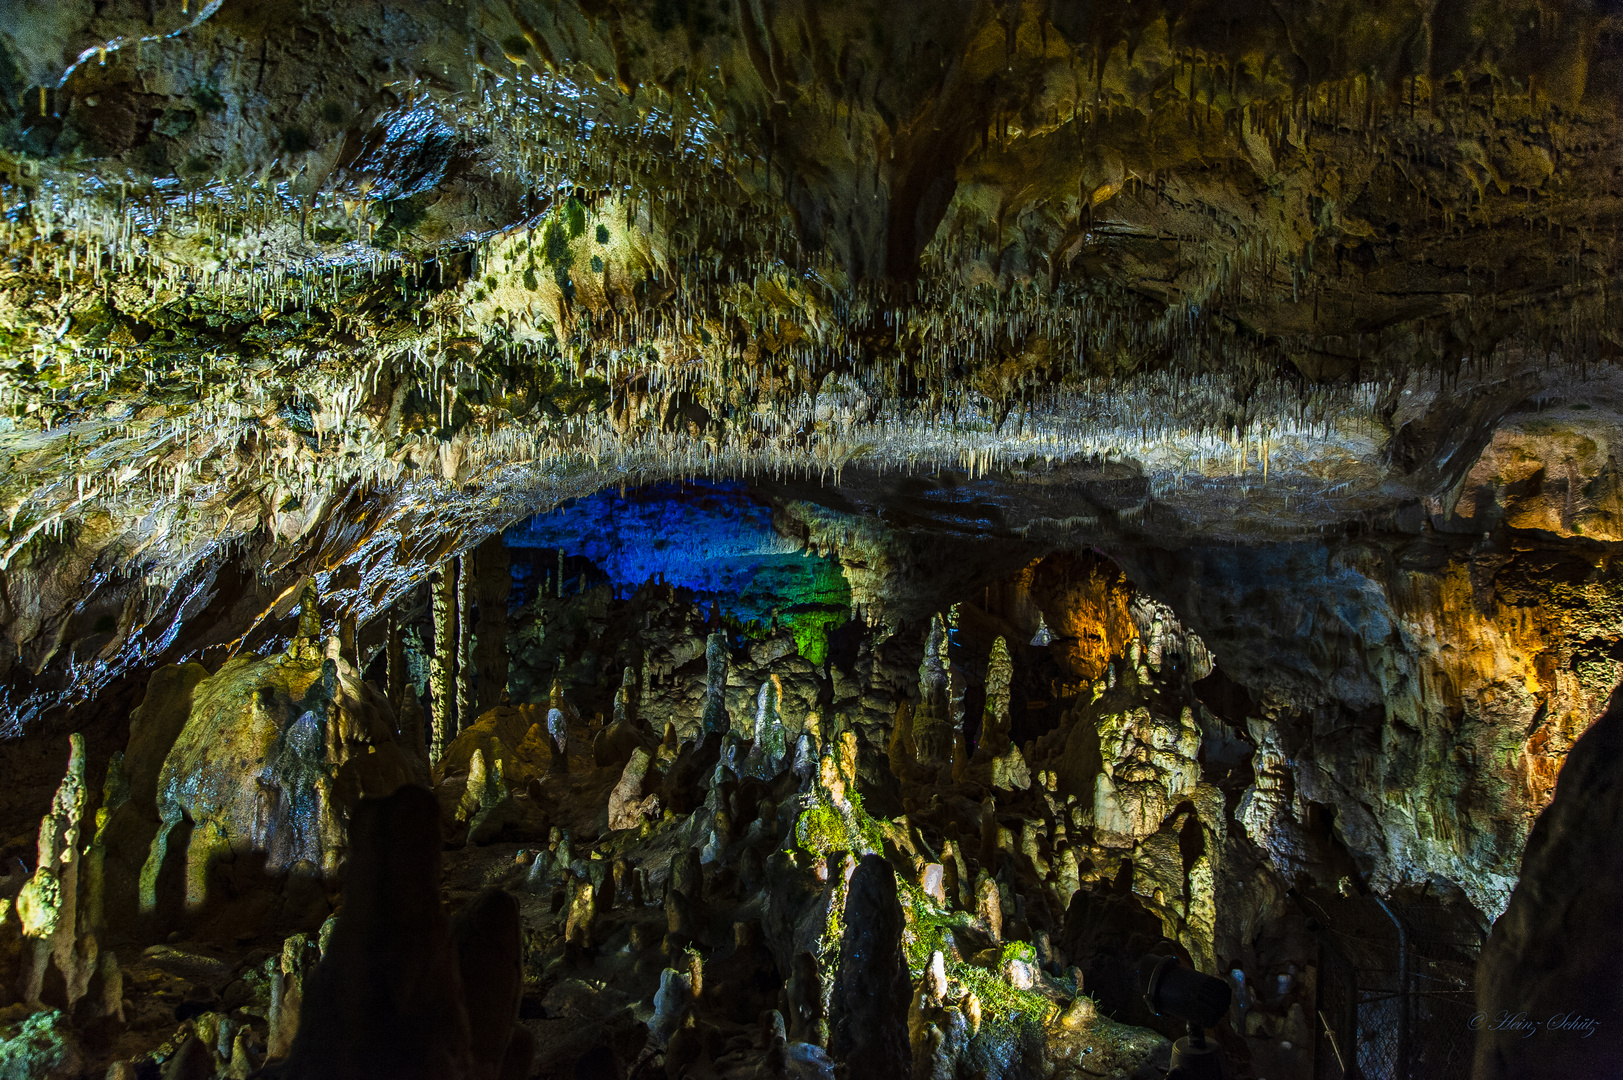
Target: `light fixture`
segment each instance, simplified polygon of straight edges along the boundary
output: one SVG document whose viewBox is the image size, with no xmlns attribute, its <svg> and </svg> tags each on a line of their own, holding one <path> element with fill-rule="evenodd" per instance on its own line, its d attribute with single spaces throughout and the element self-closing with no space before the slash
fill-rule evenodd
<svg viewBox="0 0 1623 1080">
<path fill-rule="evenodd" d="M 1146 1004 L 1156 1015 L 1172 1016 L 1188 1024 L 1189 1034 L 1175 1042 L 1167 1080 L 1223 1080 L 1226 1074 L 1217 1044 L 1205 1036 L 1205 1029 L 1215 1025 L 1227 1012 L 1233 994 L 1226 981 L 1182 966 L 1176 957 L 1151 954 L 1140 960 L 1139 973 Z"/>
</svg>

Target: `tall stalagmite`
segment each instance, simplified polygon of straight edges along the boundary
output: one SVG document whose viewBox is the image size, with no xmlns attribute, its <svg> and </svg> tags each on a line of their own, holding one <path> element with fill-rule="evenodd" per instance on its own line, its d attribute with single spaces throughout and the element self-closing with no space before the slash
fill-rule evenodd
<svg viewBox="0 0 1623 1080">
<path fill-rule="evenodd" d="M 473 666 L 474 586 L 474 570 L 472 552 L 458 556 L 456 560 L 456 671 L 455 676 L 456 732 L 471 726 L 475 718 L 472 679 Z"/>
<path fill-rule="evenodd" d="M 726 692 L 728 665 L 728 645 L 726 631 L 716 631 L 707 636 L 705 654 L 707 669 L 705 694 L 701 725 L 704 734 L 727 731 L 729 722 L 726 707 Z"/>
<path fill-rule="evenodd" d="M 903 948 L 904 917 L 892 868 L 882 856 L 865 855 L 852 873 L 845 908 L 837 978 L 831 997 L 831 1030 L 829 1048 L 836 1060 L 847 1062 L 853 1076 L 861 1075 L 869 1080 L 905 1080 L 911 1075 L 907 1022 L 911 987 Z"/>
<path fill-rule="evenodd" d="M 432 575 L 430 585 L 434 637 L 432 654 L 429 664 L 429 675 L 432 716 L 432 757 L 436 762 L 456 733 L 455 711 L 456 613 L 456 599 L 454 561 L 448 560 L 436 568 Z"/>
<path fill-rule="evenodd" d="M 501 535 L 497 534 L 478 546 L 474 554 L 474 598 L 478 614 L 473 666 L 477 681 L 477 716 L 502 702 L 507 688 L 507 610 L 511 580 L 508 551 Z"/>
</svg>

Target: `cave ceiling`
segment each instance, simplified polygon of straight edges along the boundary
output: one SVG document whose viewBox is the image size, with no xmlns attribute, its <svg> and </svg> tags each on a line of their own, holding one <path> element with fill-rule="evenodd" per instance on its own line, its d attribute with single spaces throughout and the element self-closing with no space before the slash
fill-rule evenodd
<svg viewBox="0 0 1623 1080">
<path fill-rule="evenodd" d="M 1161 545 L 1289 539 L 1459 515 L 1468 475 L 1504 425 L 1568 406 L 1613 416 L 1619 163 L 1623 14 L 1602 2 L 963 2 L 815 3 L 689 0 L 368 4 L 21 0 L 0 29 L 0 540 L 10 722 L 187 645 L 185 619 L 207 609 L 236 634 L 286 616 L 306 575 L 350 618 L 366 621 L 453 552 L 560 500 L 670 477 L 731 476 L 910 527 L 1028 539 L 1061 534 Z M 95 657 L 59 656 L 71 622 L 111 617 L 117 633 Z"/>
</svg>

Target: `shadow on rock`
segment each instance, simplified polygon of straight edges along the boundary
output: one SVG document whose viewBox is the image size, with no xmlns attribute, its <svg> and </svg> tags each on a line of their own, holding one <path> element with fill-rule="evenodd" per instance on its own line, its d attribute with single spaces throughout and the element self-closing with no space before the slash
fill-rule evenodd
<svg viewBox="0 0 1623 1080">
<path fill-rule="evenodd" d="M 355 809 L 350 830 L 351 853 L 340 910 L 327 949 L 306 983 L 298 1030 L 287 1058 L 264 1069 L 263 1076 L 280 1080 L 438 1080 L 451 1077 L 499 1080 L 527 1076 L 533 1047 L 516 1022 L 521 989 L 518 909 L 511 897 L 495 889 L 479 895 L 452 923 L 439 899 L 441 837 L 438 803 L 427 790 L 412 784 L 383 799 L 363 799 Z"/>
</svg>

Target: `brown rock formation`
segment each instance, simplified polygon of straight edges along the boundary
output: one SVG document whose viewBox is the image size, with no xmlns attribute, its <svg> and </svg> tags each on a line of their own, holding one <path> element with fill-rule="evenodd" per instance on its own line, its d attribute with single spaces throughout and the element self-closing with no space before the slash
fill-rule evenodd
<svg viewBox="0 0 1623 1080">
<path fill-rule="evenodd" d="M 236 909 L 236 918 L 257 921 L 276 896 L 258 890 L 264 877 L 305 876 L 335 884 L 347 847 L 343 825 L 349 807 L 366 794 L 385 794 L 416 778 L 418 765 L 399 742 L 388 703 L 340 657 L 324 657 L 295 642 L 296 651 L 264 658 L 243 657 L 226 663 L 217 673 L 195 683 L 188 718 L 158 773 L 156 807 L 161 823 L 141 873 L 142 913 L 166 923 L 195 922 L 222 906 Z"/>
</svg>

